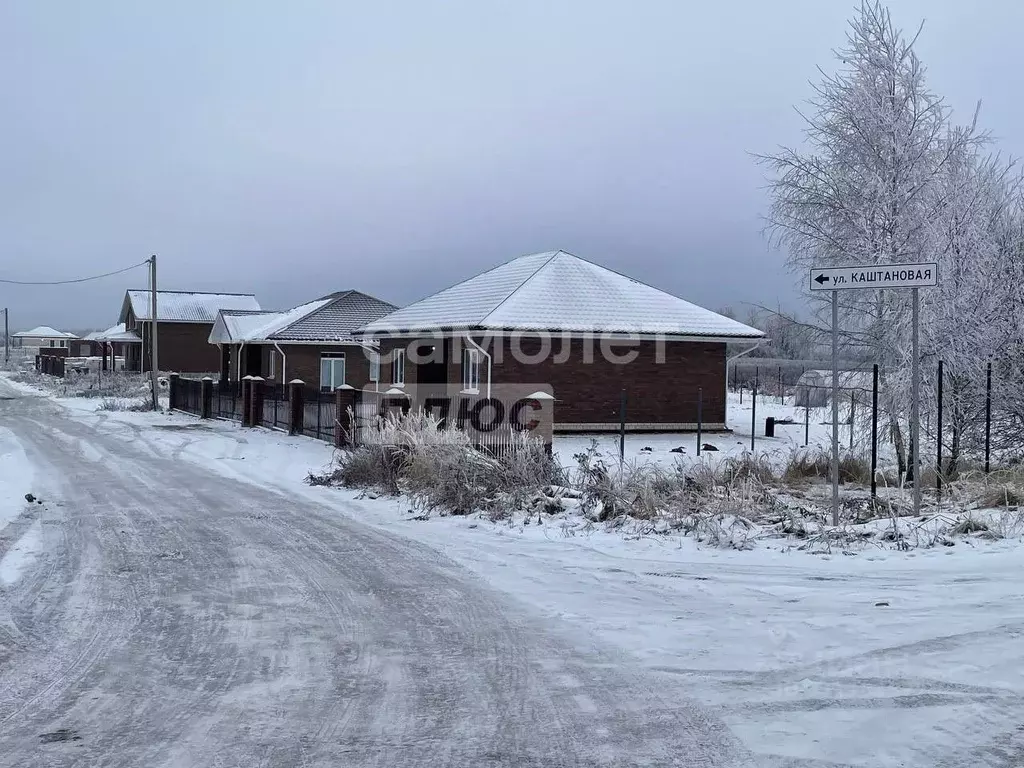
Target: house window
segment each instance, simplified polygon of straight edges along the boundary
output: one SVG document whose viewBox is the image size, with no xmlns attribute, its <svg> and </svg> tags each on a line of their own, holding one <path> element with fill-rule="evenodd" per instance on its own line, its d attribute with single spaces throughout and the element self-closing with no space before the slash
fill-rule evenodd
<svg viewBox="0 0 1024 768">
<path fill-rule="evenodd" d="M 369 380 L 372 382 L 379 382 L 380 378 L 380 356 L 378 352 L 371 351 L 369 354 Z"/>
<path fill-rule="evenodd" d="M 400 386 L 405 385 L 405 350 L 398 349 L 394 351 L 394 357 L 392 363 L 392 384 Z"/>
<path fill-rule="evenodd" d="M 55 347 L 55 341 L 51 339 L 50 341 L 49 339 L 49 345 L 51 348 Z"/>
<path fill-rule="evenodd" d="M 463 349 L 463 390 L 469 392 L 478 392 L 480 379 L 480 351 L 473 349 Z"/>
<path fill-rule="evenodd" d="M 321 356 L 321 378 L 320 385 L 321 391 L 332 391 L 340 387 L 345 384 L 345 357 L 344 353 L 323 353 Z"/>
</svg>

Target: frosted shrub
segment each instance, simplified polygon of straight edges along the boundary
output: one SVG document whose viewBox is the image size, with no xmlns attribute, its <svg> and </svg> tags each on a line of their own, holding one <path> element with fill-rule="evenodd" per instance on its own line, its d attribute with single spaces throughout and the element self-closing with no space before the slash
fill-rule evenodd
<svg viewBox="0 0 1024 768">
<path fill-rule="evenodd" d="M 500 514 L 525 507 L 533 501 L 543 487 L 560 481 L 560 472 L 540 441 L 524 433 L 494 454 L 475 449 L 469 436 L 461 430 L 443 426 L 437 418 L 422 411 L 411 411 L 406 414 L 390 414 L 381 421 L 377 429 L 369 430 L 360 447 L 339 454 L 333 476 L 336 481 L 351 487 L 371 487 L 390 494 L 406 493 L 420 508 L 458 514 L 485 511 Z"/>
</svg>

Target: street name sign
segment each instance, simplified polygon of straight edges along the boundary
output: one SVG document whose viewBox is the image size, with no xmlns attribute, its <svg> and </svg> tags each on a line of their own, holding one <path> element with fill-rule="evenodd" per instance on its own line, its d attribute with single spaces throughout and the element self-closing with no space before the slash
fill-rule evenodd
<svg viewBox="0 0 1024 768">
<path fill-rule="evenodd" d="M 811 268 L 810 273 L 810 291 L 818 291 L 857 289 L 910 288 L 937 286 L 937 263 L 916 263 L 914 264 L 879 264 L 824 268 Z"/>
<path fill-rule="evenodd" d="M 919 405 L 920 357 L 919 352 L 919 288 L 937 286 L 937 263 L 915 263 L 911 264 L 874 264 L 810 269 L 808 286 L 812 292 L 831 291 L 832 393 L 832 460 L 831 464 L 832 486 L 832 519 L 834 527 L 839 525 L 839 456 L 838 439 L 839 417 L 838 409 L 839 387 L 838 356 L 838 291 L 850 289 L 912 289 L 912 349 L 910 441 L 913 446 L 920 446 L 919 433 L 920 418 Z M 921 480 L 919 451 L 913 453 L 914 483 L 914 512 L 917 517 L 921 509 Z M 851 432 L 853 427 L 851 415 Z"/>
</svg>

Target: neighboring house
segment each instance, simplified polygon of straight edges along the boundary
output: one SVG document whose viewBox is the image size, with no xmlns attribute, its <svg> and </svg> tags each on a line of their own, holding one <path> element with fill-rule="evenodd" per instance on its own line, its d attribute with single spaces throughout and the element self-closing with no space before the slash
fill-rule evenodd
<svg viewBox="0 0 1024 768">
<path fill-rule="evenodd" d="M 705 429 L 726 429 L 726 343 L 758 342 L 764 333 L 561 250 L 520 257 L 365 325 L 359 334 L 380 341 L 381 387 L 406 391 L 417 405 L 441 388 L 451 395 L 491 396 L 492 388 L 518 389 L 511 397 L 526 397 L 531 391 L 554 394 L 556 431 L 618 431 L 625 396 L 625 427 L 632 431 L 694 429 L 698 418 L 698 395 L 702 395 L 702 419 Z M 416 394 L 426 385 L 429 394 Z"/>
<path fill-rule="evenodd" d="M 103 331 L 90 334 L 87 338 L 92 346 L 92 355 L 102 357 L 102 369 L 125 370 L 138 370 L 129 368 L 128 363 L 129 357 L 136 362 L 141 359 L 141 349 L 142 339 L 136 331 L 127 331 L 124 323 L 120 323 Z M 130 356 L 131 349 L 135 350 L 134 354 Z"/>
<path fill-rule="evenodd" d="M 363 388 L 379 377 L 379 363 L 375 343 L 353 338 L 354 330 L 397 309 L 394 305 L 353 289 L 334 293 L 283 312 L 249 311 L 225 309 L 219 313 L 208 339 L 210 343 L 220 348 L 220 377 L 222 382 L 236 381 L 247 375 L 260 376 L 269 381 L 280 384 L 300 378 L 309 388 L 331 391 L 343 385 Z"/>
<path fill-rule="evenodd" d="M 168 291 L 157 291 L 158 364 L 159 370 L 186 373 L 205 373 L 217 371 L 221 363 L 217 349 L 209 345 L 208 339 L 218 313 L 221 309 L 255 311 L 261 309 L 254 295 L 244 294 Z M 118 322 L 124 325 L 125 332 L 139 337 L 139 343 L 126 344 L 126 369 L 147 372 L 151 367 L 151 292 L 147 290 L 129 290 L 125 294 Z"/>
<path fill-rule="evenodd" d="M 16 333 L 10 337 L 12 346 L 35 350 L 35 354 L 48 354 L 62 356 L 67 356 L 70 350 L 71 343 L 75 340 L 74 334 L 62 332 L 47 326 L 40 326 L 27 331 Z"/>
</svg>

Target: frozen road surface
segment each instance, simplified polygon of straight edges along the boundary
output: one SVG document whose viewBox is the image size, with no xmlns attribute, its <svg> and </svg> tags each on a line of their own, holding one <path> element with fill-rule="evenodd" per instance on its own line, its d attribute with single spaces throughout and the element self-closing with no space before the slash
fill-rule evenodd
<svg viewBox="0 0 1024 768">
<path fill-rule="evenodd" d="M 0 557 L 9 575 L 0 585 L 0 766 L 409 766 L 728 766 L 752 764 L 728 728 L 690 700 L 684 687 L 653 678 L 620 653 L 579 645 L 552 619 L 543 620 L 427 547 L 372 529 L 317 504 L 238 481 L 71 419 L 52 401 L 19 393 L 0 379 L 0 462 L 24 468 L 24 488 L 5 474 L 2 503 L 21 507 L 0 520 Z M 43 502 L 29 504 L 21 498 L 30 491 Z"/>
</svg>

